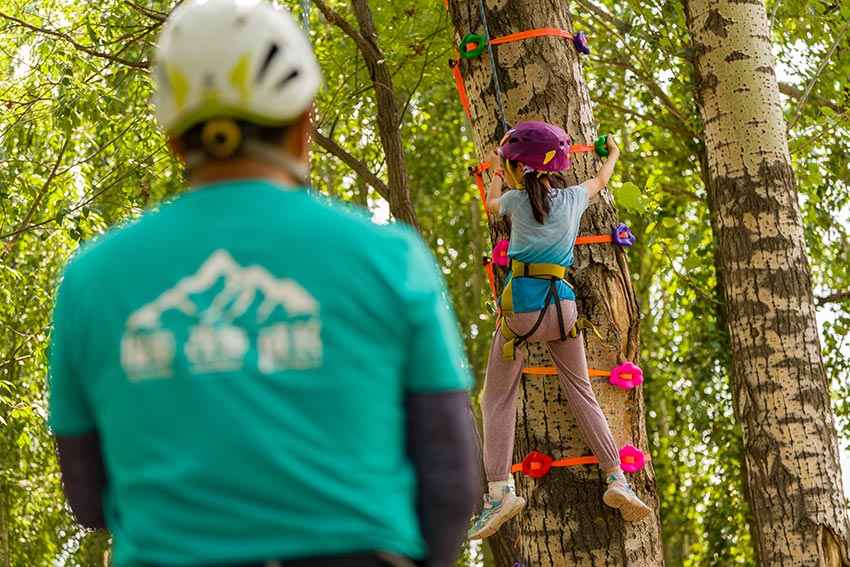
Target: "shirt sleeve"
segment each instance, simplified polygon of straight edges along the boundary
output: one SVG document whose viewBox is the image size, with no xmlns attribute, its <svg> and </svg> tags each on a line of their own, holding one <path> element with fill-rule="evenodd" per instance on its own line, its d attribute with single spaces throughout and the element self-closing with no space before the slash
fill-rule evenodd
<svg viewBox="0 0 850 567">
<path fill-rule="evenodd" d="M 95 431 L 94 416 L 82 386 L 82 377 L 79 371 L 76 354 L 80 349 L 73 343 L 80 334 L 75 331 L 74 326 L 80 322 L 74 308 L 74 282 L 69 270 L 67 270 L 59 288 L 55 305 L 49 353 L 49 425 L 55 434 L 67 436 L 85 434 Z"/>
<path fill-rule="evenodd" d="M 457 321 L 443 276 L 431 252 L 417 234 L 405 232 L 408 243 L 406 263 L 406 277 L 403 283 L 406 300 L 405 310 L 409 317 L 410 327 L 407 372 L 407 390 L 413 393 L 424 393 L 457 390 L 468 390 L 472 384 L 470 367 L 466 356 Z"/>
<path fill-rule="evenodd" d="M 502 194 L 499 200 L 499 215 L 503 216 L 510 215 L 513 209 L 515 196 L 515 190 L 509 190 Z"/>
<path fill-rule="evenodd" d="M 589 190 L 583 183 L 569 188 L 570 194 L 573 198 L 579 212 L 582 213 L 586 210 L 589 205 Z"/>
</svg>

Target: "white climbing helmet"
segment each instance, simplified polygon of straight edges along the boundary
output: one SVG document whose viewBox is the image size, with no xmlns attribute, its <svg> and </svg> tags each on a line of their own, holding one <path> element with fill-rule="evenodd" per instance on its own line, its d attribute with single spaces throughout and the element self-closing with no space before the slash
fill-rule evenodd
<svg viewBox="0 0 850 567">
<path fill-rule="evenodd" d="M 214 118 L 233 118 L 262 125 L 279 126 L 292 123 L 309 108 L 321 83 L 321 73 L 309 40 L 288 12 L 263 0 L 190 0 L 175 9 L 165 23 L 159 39 L 154 71 L 156 89 L 153 99 L 157 121 L 172 136 L 180 135 L 193 126 Z"/>
</svg>

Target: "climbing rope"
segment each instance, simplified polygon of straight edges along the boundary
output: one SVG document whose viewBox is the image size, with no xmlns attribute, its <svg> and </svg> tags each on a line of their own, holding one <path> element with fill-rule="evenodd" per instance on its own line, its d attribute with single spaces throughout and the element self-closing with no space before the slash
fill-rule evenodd
<svg viewBox="0 0 850 567">
<path fill-rule="evenodd" d="M 509 128 L 506 120 L 506 116 L 502 100 L 500 85 L 497 72 L 497 69 L 490 39 L 489 29 L 487 23 L 483 0 L 479 0 L 479 5 L 486 43 L 491 63 L 491 68 L 497 102 L 499 108 L 501 120 L 503 128 L 503 132 L 507 132 Z"/>
<path fill-rule="evenodd" d="M 309 12 L 311 1 L 309 0 L 301 0 L 301 10 L 302 26 L 309 34 L 310 27 L 310 23 Z"/>
</svg>

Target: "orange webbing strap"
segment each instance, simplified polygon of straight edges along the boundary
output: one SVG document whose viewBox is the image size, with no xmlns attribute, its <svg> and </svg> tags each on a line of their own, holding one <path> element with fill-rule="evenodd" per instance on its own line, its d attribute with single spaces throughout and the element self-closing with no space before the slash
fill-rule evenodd
<svg viewBox="0 0 850 567">
<path fill-rule="evenodd" d="M 527 367 L 523 368 L 523 374 L 534 375 L 557 375 L 557 369 L 554 367 Z M 606 377 L 610 376 L 611 372 L 607 371 L 592 369 L 588 369 L 588 377 Z"/>
<path fill-rule="evenodd" d="M 484 209 L 487 215 L 486 204 L 486 191 L 482 174 L 482 172 L 491 167 L 490 161 L 485 161 L 474 168 L 470 167 L 469 169 L 470 175 L 474 176 L 481 198 L 482 205 Z"/>
<path fill-rule="evenodd" d="M 577 238 L 575 242 L 576 245 L 588 244 L 613 242 L 613 237 L 610 233 L 606 235 L 598 235 L 582 236 Z"/>
<path fill-rule="evenodd" d="M 592 145 L 579 144 L 575 145 L 571 144 L 570 149 L 571 152 L 585 152 L 596 151 L 596 146 Z"/>
<path fill-rule="evenodd" d="M 552 461 L 549 466 L 554 467 L 562 467 L 592 464 L 598 464 L 599 462 L 595 456 L 585 456 L 581 457 L 577 457 L 560 459 L 556 461 Z M 510 473 L 522 472 L 522 463 L 512 465 Z M 539 468 L 541 469 L 544 467 L 535 462 L 531 462 L 531 469 L 535 470 Z M 535 465 L 539 465 L 536 468 Z"/>
<path fill-rule="evenodd" d="M 455 79 L 456 85 L 461 102 L 468 118 L 471 121 L 468 98 L 464 83 L 460 71 L 459 66 L 456 62 L 452 67 L 453 75 Z M 460 58 L 459 53 L 456 49 L 455 52 L 458 59 Z"/>
<path fill-rule="evenodd" d="M 490 40 L 491 45 L 495 45 L 531 38 L 545 36 L 552 36 L 563 37 L 572 40 L 574 39 L 574 35 L 562 29 L 554 28 L 538 28 L 540 29 L 529 30 L 508 35 L 503 37 L 492 39 Z"/>
<path fill-rule="evenodd" d="M 521 463 L 513 464 L 510 470 L 511 473 L 521 472 L 525 475 L 535 478 L 540 478 L 546 475 L 552 467 L 562 467 L 591 464 L 599 464 L 598 459 L 594 456 L 584 456 L 554 460 L 548 455 L 531 450 Z M 620 466 L 624 472 L 635 472 L 643 468 L 650 457 L 634 446 L 627 445 L 618 451 L 620 459 Z"/>
<path fill-rule="evenodd" d="M 474 175 L 477 187 L 478 187 L 482 203 L 484 206 L 485 212 L 486 214 L 486 191 L 483 178 L 480 173 L 475 173 Z"/>
</svg>

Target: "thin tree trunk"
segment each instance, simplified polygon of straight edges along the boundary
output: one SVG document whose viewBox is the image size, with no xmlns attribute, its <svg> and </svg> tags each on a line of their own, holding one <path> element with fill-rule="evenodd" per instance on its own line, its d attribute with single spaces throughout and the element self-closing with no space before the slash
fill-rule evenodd
<svg viewBox="0 0 850 567">
<path fill-rule="evenodd" d="M 377 107 L 377 120 L 379 133 L 384 150 L 388 173 L 388 185 L 391 190 L 389 198 L 390 210 L 394 217 L 414 227 L 417 231 L 421 231 L 410 197 L 410 188 L 402 139 L 399 113 L 391 76 L 387 65 L 387 61 L 377 43 L 378 37 L 368 0 L 352 0 L 352 5 L 362 36 L 372 49 L 363 51 L 366 64 L 369 70 L 374 87 Z"/>
<path fill-rule="evenodd" d="M 624 523 L 617 512 L 602 504 L 603 478 L 597 466 L 554 468 L 543 479 L 518 478 L 518 490 L 528 501 L 528 506 L 518 518 L 501 530 L 491 546 L 498 566 L 516 563 L 538 567 L 641 565 L 653 567 L 663 565 L 658 515 L 639 523 Z M 570 41 L 559 37 L 541 37 L 493 46 L 507 124 L 536 118 L 564 126 L 575 144 L 590 143 L 597 138 L 591 103 L 576 50 Z M 580 313 L 595 323 L 605 340 L 586 337 L 588 364 L 592 368 L 609 370 L 626 360 L 639 362 L 639 316 L 624 253 L 612 245 L 578 246 L 569 276 L 575 283 Z M 586 455 L 590 452 L 578 430 L 556 377 L 525 375 L 519 396 L 515 463 L 533 449 L 556 458 Z M 480 162 L 488 159 L 504 132 L 487 50 L 480 57 L 461 61 L 460 68 L 469 97 L 470 112 Z M 554 0 L 514 0 L 486 10 L 491 39 L 530 29 L 550 27 L 573 30 L 565 3 Z M 626 390 L 616 389 L 604 380 L 594 379 L 595 391 L 619 447 L 630 443 L 648 452 L 642 389 Z M 582 234 L 609 234 L 619 221 L 607 191 L 593 202 L 582 220 Z M 478 2 L 449 0 L 450 15 L 458 38 L 468 33 L 485 34 Z M 572 184 L 594 176 L 601 162 L 594 154 L 573 154 L 573 168 L 565 173 Z M 658 504 L 654 475 L 650 465 L 630 478 L 639 495 L 657 510 Z M 544 346 L 531 345 L 525 366 L 553 366 Z M 501 218 L 490 216 L 492 242 L 509 236 L 509 228 Z M 498 536 L 514 527 L 519 531 L 519 546 Z M 504 284 L 505 270 L 496 270 L 498 289 Z"/>
<path fill-rule="evenodd" d="M 392 216 L 422 232 L 411 200 L 409 180 L 401 134 L 401 121 L 391 75 L 387 65 L 387 60 L 378 44 L 378 37 L 368 0 L 352 0 L 351 4 L 359 29 L 355 29 L 353 25 L 329 6 L 325 0 L 313 0 L 313 4 L 317 6 L 329 23 L 338 27 L 355 42 L 369 71 L 375 93 L 377 125 L 387 167 L 388 184 L 384 184 L 360 162 L 332 141 L 317 133 L 317 143 L 350 165 L 388 201 Z"/>
<path fill-rule="evenodd" d="M 707 176 L 720 271 L 726 302 L 727 324 L 731 339 L 735 413 L 743 429 L 747 490 L 753 514 L 753 537 L 762 567 L 798 566 L 843 567 L 850 565 L 850 526 L 843 494 L 835 428 L 819 342 L 807 255 L 771 50 L 769 25 L 763 2 L 752 0 L 683 0 L 693 44 L 697 97 L 703 122 L 708 159 Z"/>
<path fill-rule="evenodd" d="M 11 563 L 9 544 L 9 532 L 7 522 L 7 484 L 5 478 L 0 478 L 0 559 L 2 559 L 1 567 L 10 567 Z M 5 471 L 0 471 L 0 473 L 5 474 Z"/>
</svg>

